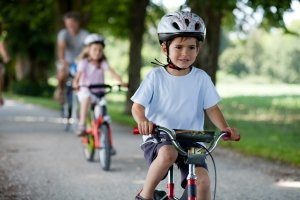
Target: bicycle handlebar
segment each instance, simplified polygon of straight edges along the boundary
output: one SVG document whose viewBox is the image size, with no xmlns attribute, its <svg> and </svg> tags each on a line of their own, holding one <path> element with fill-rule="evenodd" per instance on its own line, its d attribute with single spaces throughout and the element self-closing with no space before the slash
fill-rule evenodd
<svg viewBox="0 0 300 200">
<path fill-rule="evenodd" d="M 207 152 L 205 153 L 207 154 L 211 153 L 216 147 L 221 137 L 222 138 L 229 138 L 231 133 L 222 131 L 217 135 L 215 135 L 214 131 L 203 131 L 183 130 L 176 130 L 170 129 L 160 126 L 155 125 L 154 130 L 154 134 L 158 134 L 162 132 L 166 133 L 171 139 L 171 141 L 173 145 L 180 154 L 184 156 L 188 156 L 188 152 L 183 149 L 180 145 L 178 141 L 184 139 L 184 140 L 188 140 L 192 142 L 201 142 L 210 144 L 208 148 L 206 148 Z M 140 134 L 138 129 L 136 126 L 133 130 L 133 134 Z M 239 141 L 240 139 L 240 134 L 239 137 L 234 141 Z"/>
<path fill-rule="evenodd" d="M 110 93 L 112 92 L 114 87 L 118 87 L 118 91 L 120 92 L 124 90 L 120 89 L 123 87 L 124 89 L 125 87 L 119 84 L 117 85 L 100 84 L 93 84 L 91 85 L 81 85 L 78 87 L 85 87 L 89 89 L 107 89 L 107 90 L 103 92 L 106 94 Z M 128 88 L 127 86 L 126 88 Z"/>
</svg>

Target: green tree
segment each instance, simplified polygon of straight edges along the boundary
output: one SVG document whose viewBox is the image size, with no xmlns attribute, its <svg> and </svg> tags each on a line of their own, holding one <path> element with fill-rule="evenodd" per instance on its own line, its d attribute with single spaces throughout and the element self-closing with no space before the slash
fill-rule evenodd
<svg viewBox="0 0 300 200">
<path fill-rule="evenodd" d="M 96 5 L 97 1 L 93 1 L 91 9 L 92 13 L 91 17 L 91 21 L 90 28 L 96 31 L 107 32 L 112 34 L 116 37 L 125 38 L 129 38 L 129 54 L 128 75 L 129 89 L 127 95 L 126 107 L 125 112 L 130 114 L 131 107 L 131 103 L 130 98 L 133 94 L 137 88 L 140 82 L 140 72 L 142 65 L 142 55 L 143 37 L 145 30 L 145 23 L 148 5 L 150 4 L 150 0 L 119 0 L 113 1 L 107 0 L 105 1 L 101 1 L 101 5 Z"/>
<path fill-rule="evenodd" d="M 48 0 L 42 1 L 36 0 L 31 1 L 0 1 L 0 15 L 3 20 L 8 33 L 7 36 L 8 47 L 11 53 L 11 57 L 15 59 L 16 75 L 16 79 L 21 80 L 27 78 L 33 83 L 38 84 L 44 84 L 47 74 L 47 70 L 49 67 L 49 63 L 52 63 L 53 53 L 53 38 L 51 37 L 53 32 L 53 20 L 52 16 L 53 8 L 53 0 Z"/>
<path fill-rule="evenodd" d="M 218 64 L 220 44 L 221 27 L 226 24 L 224 23 L 229 21 L 231 25 L 233 25 L 232 20 L 234 10 L 239 10 L 240 12 L 244 12 L 245 8 L 250 8 L 254 11 L 261 10 L 263 15 L 263 20 L 261 24 L 264 28 L 277 27 L 282 27 L 287 31 L 283 20 L 283 16 L 284 12 L 290 10 L 291 0 L 284 1 L 278 0 L 246 0 L 248 1 L 238 0 L 219 1 L 215 0 L 207 1 L 192 0 L 188 0 L 187 3 L 192 9 L 193 11 L 197 13 L 202 17 L 206 23 L 207 27 L 207 35 L 205 44 L 197 62 L 197 65 L 204 69 L 211 77 L 214 82 L 216 82 L 216 73 L 218 69 Z M 243 27 L 243 23 L 247 21 L 246 17 L 250 17 L 248 13 L 243 13 L 245 17 L 242 22 L 239 27 Z"/>
<path fill-rule="evenodd" d="M 221 69 L 233 74 L 241 76 L 248 75 L 257 75 L 267 77 L 271 80 L 275 81 L 279 81 L 287 83 L 299 83 L 300 77 L 299 70 L 300 72 L 300 67 L 298 63 L 300 49 L 298 45 L 300 41 L 298 36 L 283 33 L 282 29 L 274 29 L 270 32 L 261 29 L 257 29 L 252 32 L 246 40 L 234 42 L 234 45 L 227 49 L 221 54 L 220 61 L 220 65 Z"/>
</svg>

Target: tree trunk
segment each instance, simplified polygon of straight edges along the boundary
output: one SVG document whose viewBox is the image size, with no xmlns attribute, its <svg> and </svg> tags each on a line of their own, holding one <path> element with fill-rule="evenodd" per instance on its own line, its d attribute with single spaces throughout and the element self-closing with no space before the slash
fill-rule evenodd
<svg viewBox="0 0 300 200">
<path fill-rule="evenodd" d="M 142 56 L 141 54 L 143 38 L 143 34 L 145 30 L 145 26 L 146 8 L 149 3 L 149 0 L 133 0 L 131 12 L 132 15 L 129 23 L 130 29 L 129 38 L 130 42 L 129 53 L 129 64 L 128 68 L 129 82 L 129 89 L 127 94 L 125 112 L 127 114 L 131 113 L 131 109 L 132 103 L 130 98 L 134 93 L 138 87 L 141 81 L 140 72 L 142 65 Z"/>
<path fill-rule="evenodd" d="M 220 45 L 221 29 L 221 21 L 223 16 L 221 7 L 216 7 L 212 5 L 209 1 L 200 5 L 199 1 L 190 1 L 190 5 L 193 12 L 197 13 L 205 21 L 206 27 L 206 38 L 199 55 L 195 65 L 196 66 L 206 71 L 211 77 L 213 82 L 216 83 L 216 73 L 218 69 L 218 62 Z"/>
<path fill-rule="evenodd" d="M 31 65 L 30 61 L 28 57 L 23 55 L 21 56 L 22 55 L 17 55 L 16 58 L 15 68 L 15 72 L 16 80 L 20 81 L 21 80 L 22 80 L 28 76 L 30 71 L 30 67 Z"/>
<path fill-rule="evenodd" d="M 218 62 L 220 46 L 221 30 L 221 21 L 223 16 L 222 12 L 222 8 L 218 6 L 214 6 L 211 1 L 207 1 L 200 5 L 199 1 L 191 0 L 189 2 L 193 12 L 197 13 L 204 21 L 206 25 L 206 38 L 199 55 L 194 65 L 206 71 L 211 78 L 214 84 L 216 84 L 216 75 L 218 68 Z M 214 126 L 206 114 L 205 119 L 205 129 L 214 129 Z"/>
</svg>

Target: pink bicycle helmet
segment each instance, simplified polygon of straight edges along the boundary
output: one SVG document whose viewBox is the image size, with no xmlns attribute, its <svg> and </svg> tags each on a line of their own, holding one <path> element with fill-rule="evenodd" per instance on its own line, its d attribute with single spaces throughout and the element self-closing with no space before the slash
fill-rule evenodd
<svg viewBox="0 0 300 200">
<path fill-rule="evenodd" d="M 206 34 L 206 29 L 205 25 L 203 21 L 199 16 L 195 14 L 190 12 L 179 11 L 177 12 L 169 13 L 162 17 L 161 21 L 159 22 L 157 30 L 159 41 L 160 43 L 173 39 L 173 38 L 182 36 L 185 37 L 194 37 L 203 42 L 205 38 Z"/>
</svg>

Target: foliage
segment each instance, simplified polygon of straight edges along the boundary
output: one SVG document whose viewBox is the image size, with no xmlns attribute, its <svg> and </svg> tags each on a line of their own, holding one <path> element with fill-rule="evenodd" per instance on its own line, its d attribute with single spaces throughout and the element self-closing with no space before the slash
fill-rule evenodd
<svg viewBox="0 0 300 200">
<path fill-rule="evenodd" d="M 104 34 L 109 34 L 122 39 L 127 39 L 129 34 L 130 28 L 131 18 L 130 14 L 135 11 L 131 11 L 134 0 L 117 0 L 113 1 L 109 0 L 103 0 L 99 1 L 97 0 L 93 0 L 90 4 L 86 6 L 86 10 L 89 10 L 90 15 L 90 19 L 88 27 L 91 32 L 98 32 Z M 164 12 L 163 12 L 162 8 L 152 3 L 150 3 L 147 9 L 147 18 L 148 24 L 155 24 L 157 20 L 162 16 Z"/>
<path fill-rule="evenodd" d="M 53 25 L 54 27 L 53 12 L 53 0 L 46 0 L 42 1 L 38 0 L 34 0 L 30 1 L 0 1 L 0 16 L 4 22 L 5 28 L 8 32 L 7 37 L 8 47 L 12 58 L 15 58 L 20 55 L 29 57 L 32 66 L 31 67 L 30 76 L 31 80 L 36 82 L 46 77 L 46 71 L 49 69 L 54 57 L 54 50 L 53 46 L 54 40 L 54 32 Z"/>
<path fill-rule="evenodd" d="M 216 73 L 218 69 L 220 47 L 221 45 L 220 39 L 221 33 L 221 28 L 224 24 L 230 26 L 229 29 L 232 29 L 232 14 L 235 14 L 235 21 L 239 30 L 247 31 L 247 28 L 254 26 L 250 21 L 255 21 L 254 16 L 255 12 L 263 14 L 263 20 L 260 24 L 254 23 L 255 26 L 261 25 L 267 29 L 274 27 L 281 27 L 287 30 L 283 20 L 283 13 L 290 10 L 291 2 L 292 0 L 285 1 L 277 0 L 239 0 L 217 1 L 201 1 L 201 3 L 196 0 L 188 0 L 187 3 L 195 13 L 198 13 L 204 20 L 206 24 L 206 31 L 207 35 L 204 47 L 196 62 L 196 66 L 199 66 L 209 74 L 214 82 L 216 81 Z"/>
<path fill-rule="evenodd" d="M 23 79 L 25 80 L 17 81 L 13 82 L 11 85 L 11 91 L 14 93 L 22 95 L 31 96 L 50 97 L 52 97 L 54 90 L 54 88 L 50 86 L 46 83 L 42 84 L 36 84 L 27 79 Z"/>
<path fill-rule="evenodd" d="M 288 83 L 300 83 L 300 68 L 299 61 L 300 49 L 298 45 L 300 41 L 299 37 L 284 34 L 280 29 L 274 29 L 271 33 L 258 29 L 251 34 L 246 40 L 237 42 L 231 47 L 225 50 L 225 52 L 221 55 L 220 62 L 221 69 L 224 69 L 228 72 L 239 76 L 252 75 L 257 75 L 270 77 L 272 79 Z"/>
<path fill-rule="evenodd" d="M 49 33 L 51 33 L 53 29 L 52 25 L 54 24 L 52 20 L 52 0 L 47 0 L 43 1 L 37 0 L 28 2 L 26 1 L 1 1 L 0 6 L 0 12 L 8 32 L 8 37 L 11 51 L 20 53 L 25 54 L 29 51 L 34 51 L 31 53 L 35 53 L 39 52 L 44 53 L 40 59 L 49 59 L 49 55 L 53 48 L 48 49 L 50 45 L 53 41 L 53 38 L 49 37 Z"/>
<path fill-rule="evenodd" d="M 128 37 L 128 30 L 129 32 L 128 25 L 129 21 L 130 7 L 132 0 L 117 0 L 113 1 L 107 0 L 103 0 L 99 1 L 95 0 L 92 1 L 87 9 L 89 9 L 91 14 L 90 17 L 90 22 L 88 27 L 91 32 L 98 32 L 108 34 L 112 34 L 119 37 L 124 38 Z"/>
</svg>

